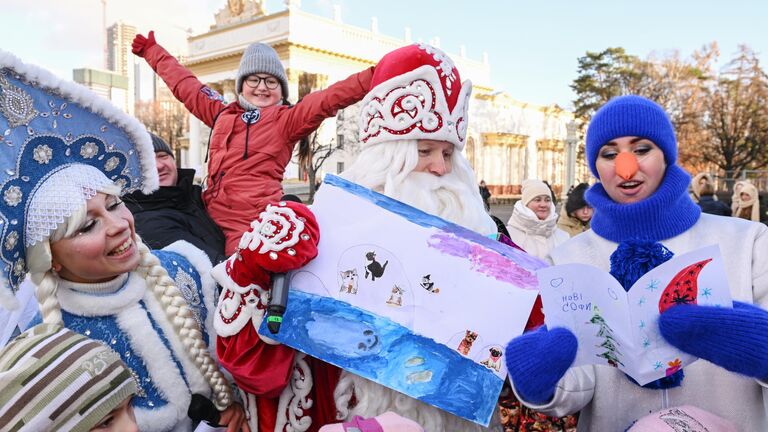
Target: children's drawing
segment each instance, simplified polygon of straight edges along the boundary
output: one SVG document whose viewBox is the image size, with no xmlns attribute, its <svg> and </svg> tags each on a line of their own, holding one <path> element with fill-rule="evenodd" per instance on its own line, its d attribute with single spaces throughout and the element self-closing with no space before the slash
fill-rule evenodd
<svg viewBox="0 0 768 432">
<path fill-rule="evenodd" d="M 696 304 L 698 295 L 698 278 L 699 274 L 706 264 L 712 261 L 711 258 L 693 264 L 682 269 L 674 276 L 662 294 L 659 303 L 659 312 L 662 313 L 671 306 L 682 304 Z"/>
<path fill-rule="evenodd" d="M 420 283 L 420 286 L 429 292 L 432 293 L 436 294 L 440 292 L 440 288 L 436 286 L 435 287 L 435 282 L 430 280 L 431 274 L 426 274 L 428 275 L 423 276 Z"/>
<path fill-rule="evenodd" d="M 547 264 L 517 250 L 334 176 L 327 176 L 316 197 L 312 209 L 324 234 L 317 258 L 298 271 L 291 273 L 288 305 L 279 334 L 272 336 L 264 326 L 259 332 L 293 348 L 476 423 L 487 425 L 493 412 L 506 375 L 506 368 L 501 358 L 502 348 L 511 338 L 522 333 L 538 292 L 535 272 Z"/>
<path fill-rule="evenodd" d="M 659 332 L 657 322 L 659 315 L 671 307 L 683 304 L 692 304 L 731 307 L 730 292 L 719 248 L 714 245 L 676 256 L 639 278 L 627 291 L 607 272 L 591 266 L 580 264 L 561 265 L 538 270 L 546 323 L 550 327 L 566 327 L 575 333 L 579 343 L 575 365 L 594 364 L 616 367 L 629 375 L 642 385 L 672 374 L 697 359 L 691 355 L 683 352 L 668 344 Z M 706 286 L 700 293 L 699 286 Z"/>
<path fill-rule="evenodd" d="M 341 284 L 340 292 L 348 294 L 357 294 L 358 287 L 357 286 L 357 270 L 353 268 L 353 269 L 340 272 Z"/>
<path fill-rule="evenodd" d="M 477 339 L 478 335 L 477 333 L 467 329 L 464 337 L 457 348 L 457 351 L 464 355 L 469 355 L 469 353 L 475 340 Z"/>
<path fill-rule="evenodd" d="M 593 315 L 589 322 L 591 324 L 598 326 L 598 329 L 596 335 L 602 342 L 598 345 L 600 352 L 596 355 L 599 357 L 605 359 L 610 366 L 616 367 L 620 364 L 624 366 L 620 359 L 622 355 L 618 348 L 620 344 L 617 342 L 613 331 L 605 321 L 601 315 L 598 306 L 592 307 Z"/>
<path fill-rule="evenodd" d="M 488 350 L 489 354 L 487 358 L 479 363 L 485 366 L 496 371 L 499 371 L 501 367 L 501 359 L 503 354 L 502 348 L 497 346 L 493 346 Z"/>
<path fill-rule="evenodd" d="M 391 291 L 391 294 L 389 298 L 386 302 L 387 305 L 401 307 L 402 305 L 402 298 L 404 291 L 400 286 L 394 285 Z"/>
<path fill-rule="evenodd" d="M 382 277 L 386 268 L 388 264 L 388 261 L 385 261 L 383 265 L 376 260 L 376 251 L 370 251 L 365 254 L 366 265 L 365 266 L 365 276 L 366 280 L 370 275 L 372 281 Z"/>
</svg>

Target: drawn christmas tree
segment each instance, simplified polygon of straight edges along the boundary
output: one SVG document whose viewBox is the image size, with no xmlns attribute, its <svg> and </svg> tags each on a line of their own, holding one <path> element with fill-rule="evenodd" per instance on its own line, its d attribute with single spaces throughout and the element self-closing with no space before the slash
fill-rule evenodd
<svg viewBox="0 0 768 432">
<path fill-rule="evenodd" d="M 596 336 L 602 339 L 602 343 L 597 346 L 606 350 L 596 356 L 603 358 L 613 367 L 618 367 L 619 364 L 624 365 L 620 360 L 622 354 L 619 350 L 620 344 L 615 340 L 613 331 L 603 318 L 598 307 L 594 306 L 593 308 L 594 314 L 590 320 L 589 323 L 599 326 Z"/>
</svg>

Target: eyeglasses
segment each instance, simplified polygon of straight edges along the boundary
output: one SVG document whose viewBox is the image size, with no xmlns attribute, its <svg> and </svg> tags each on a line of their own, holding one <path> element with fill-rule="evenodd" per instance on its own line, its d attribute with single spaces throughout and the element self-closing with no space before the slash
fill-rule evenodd
<svg viewBox="0 0 768 432">
<path fill-rule="evenodd" d="M 276 78 L 271 76 L 265 77 L 261 77 L 253 75 L 255 76 L 250 76 L 245 80 L 245 84 L 251 88 L 257 88 L 263 80 L 267 89 L 273 90 L 276 89 L 280 86 L 280 81 Z"/>
</svg>

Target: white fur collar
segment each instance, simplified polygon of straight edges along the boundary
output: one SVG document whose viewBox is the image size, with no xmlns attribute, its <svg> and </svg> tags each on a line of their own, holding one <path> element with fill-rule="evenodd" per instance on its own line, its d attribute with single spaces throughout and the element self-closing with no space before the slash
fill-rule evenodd
<svg viewBox="0 0 768 432">
<path fill-rule="evenodd" d="M 85 284 L 74 284 L 64 280 L 60 280 L 57 292 L 57 297 L 63 310 L 78 316 L 92 317 L 114 315 L 137 303 L 142 297 L 146 289 L 146 282 L 143 277 L 134 271 L 107 283 L 110 284 L 122 282 L 122 287 L 115 290 L 111 286 L 105 289 L 106 293 L 101 294 L 77 289 Z"/>
<path fill-rule="evenodd" d="M 167 347 L 155 331 L 151 331 L 152 325 L 145 310 L 135 303 L 116 316 L 117 325 L 128 338 L 131 346 L 141 357 L 155 386 L 162 396 L 169 404 L 165 407 L 147 412 L 145 417 L 141 419 L 140 430 L 167 430 L 171 428 L 187 416 L 187 408 L 191 399 L 191 394 Z M 161 317 L 153 316 L 157 322 L 168 322 Z M 183 352 L 177 352 L 177 358 L 184 356 Z M 137 411 L 137 421 L 140 418 Z"/>
</svg>

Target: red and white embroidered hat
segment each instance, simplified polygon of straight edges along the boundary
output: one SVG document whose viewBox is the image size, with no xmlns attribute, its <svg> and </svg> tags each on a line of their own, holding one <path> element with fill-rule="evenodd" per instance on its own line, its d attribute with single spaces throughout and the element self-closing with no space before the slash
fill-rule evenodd
<svg viewBox="0 0 768 432">
<path fill-rule="evenodd" d="M 360 143 L 371 144 L 404 139 L 426 139 L 452 142 L 460 151 L 464 146 L 467 128 L 467 111 L 472 85 L 468 79 L 462 83 L 459 74 L 452 61 L 442 50 L 420 43 L 407 46 L 393 51 L 384 56 L 377 65 L 372 80 L 371 89 L 363 100 L 360 118 Z"/>
</svg>

